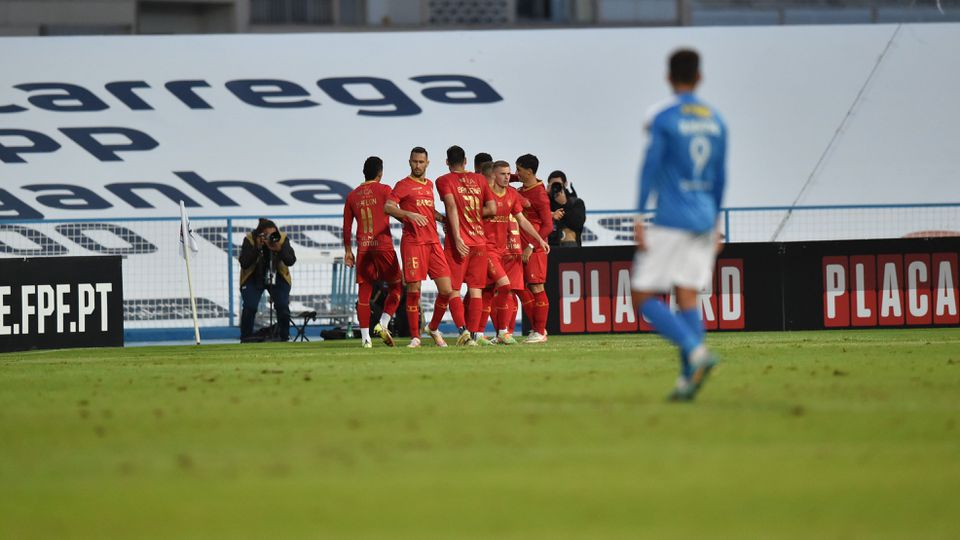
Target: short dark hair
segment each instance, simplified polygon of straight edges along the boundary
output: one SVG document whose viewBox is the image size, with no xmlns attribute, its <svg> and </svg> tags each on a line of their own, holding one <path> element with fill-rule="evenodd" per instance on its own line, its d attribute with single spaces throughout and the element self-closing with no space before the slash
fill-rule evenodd
<svg viewBox="0 0 960 540">
<path fill-rule="evenodd" d="M 457 145 L 453 145 L 447 149 L 446 153 L 447 159 L 448 164 L 452 166 L 458 165 L 466 163 L 466 155 L 464 149 Z"/>
<path fill-rule="evenodd" d="M 560 178 L 565 186 L 567 182 L 567 178 L 564 172 L 560 170 L 556 170 L 551 172 L 549 176 L 547 177 L 548 181 L 554 178 Z"/>
<path fill-rule="evenodd" d="M 365 161 L 363 167 L 363 172 L 365 180 L 367 181 L 375 179 L 383 170 L 383 164 L 382 159 L 376 156 L 370 156 Z"/>
<path fill-rule="evenodd" d="M 493 161 L 492 157 L 489 153 L 481 152 L 475 155 L 474 162 L 474 170 L 479 171 L 484 163 L 491 162 Z"/>
<path fill-rule="evenodd" d="M 255 236 L 261 233 L 268 228 L 273 228 L 278 231 L 280 230 L 273 221 L 266 218 L 259 218 L 257 226 L 254 231 Z"/>
<path fill-rule="evenodd" d="M 669 75 L 670 81 L 674 83 L 691 84 L 696 83 L 699 72 L 699 66 L 700 60 L 699 55 L 694 49 L 679 49 L 670 56 L 669 63 Z"/>
<path fill-rule="evenodd" d="M 539 166 L 539 162 L 538 158 L 534 155 L 530 154 L 525 154 L 517 158 L 516 163 L 517 167 L 522 167 L 527 169 L 531 169 L 533 173 L 537 172 Z"/>
<path fill-rule="evenodd" d="M 410 152 L 411 155 L 417 153 L 421 153 L 428 157 L 428 153 L 426 149 L 422 147 L 418 146 L 413 148 Z"/>
</svg>

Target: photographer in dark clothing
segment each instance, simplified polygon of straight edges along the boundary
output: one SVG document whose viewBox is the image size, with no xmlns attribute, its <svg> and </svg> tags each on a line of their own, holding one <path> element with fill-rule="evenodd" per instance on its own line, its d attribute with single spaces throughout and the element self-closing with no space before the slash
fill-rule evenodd
<svg viewBox="0 0 960 540">
<path fill-rule="evenodd" d="M 563 171 L 557 170 L 549 174 L 547 189 L 549 194 L 554 223 L 554 229 L 548 240 L 550 245 L 563 247 L 576 246 L 581 246 L 582 242 L 581 238 L 586 218 L 585 202 L 578 198 L 575 190 L 568 183 L 566 175 Z"/>
<path fill-rule="evenodd" d="M 274 338 L 281 341 L 289 340 L 289 329 L 290 319 L 289 298 L 292 281 L 289 269 L 296 261 L 295 253 L 285 233 L 280 232 L 273 221 L 261 218 L 256 228 L 246 235 L 240 250 L 239 261 L 241 269 L 240 278 L 240 286 L 242 301 L 242 309 L 240 325 L 241 341 L 253 335 L 253 327 L 259 303 L 264 290 L 268 290 L 277 314 L 277 324 Z"/>
</svg>

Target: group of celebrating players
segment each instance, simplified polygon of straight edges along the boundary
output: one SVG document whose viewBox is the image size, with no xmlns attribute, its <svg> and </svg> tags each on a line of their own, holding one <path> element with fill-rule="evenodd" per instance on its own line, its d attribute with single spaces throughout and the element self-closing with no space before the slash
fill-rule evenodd
<svg viewBox="0 0 960 540">
<path fill-rule="evenodd" d="M 549 198 L 543 183 L 536 176 L 539 160 L 529 153 L 517 158 L 515 174 L 507 161 L 493 161 L 489 153 L 476 154 L 473 172 L 467 171 L 466 153 L 460 146 L 450 146 L 445 155 L 449 172 L 432 181 L 426 177 L 428 153 L 423 147 L 412 148 L 409 159 L 410 173 L 392 188 L 381 183 L 384 165 L 380 157 L 368 157 L 363 168 L 365 181 L 348 195 L 344 208 L 343 235 L 345 265 L 356 267 L 356 278 L 359 287 L 357 309 L 363 347 L 370 348 L 370 299 L 376 282 L 389 284 L 381 318 L 373 329 L 389 347 L 395 344 L 388 325 L 399 307 L 405 286 L 407 319 L 412 338 L 408 347 L 420 347 L 420 283 L 429 277 L 439 289 L 428 331 L 436 346 L 447 347 L 438 327 L 448 309 L 459 332 L 457 346 L 517 344 L 513 335 L 519 303 L 531 321 L 531 331 L 523 343 L 547 342 L 546 326 L 549 303 L 544 287 L 549 249 L 546 240 L 553 227 Z M 389 216 L 403 223 L 400 247 L 402 272 L 393 247 Z M 484 330 L 491 316 L 497 335 L 487 340 Z M 443 203 L 445 214 L 434 208 L 434 185 Z M 356 222 L 357 256 L 352 251 L 353 224 Z M 442 248 L 436 223 L 444 225 L 444 239 Z M 467 297 L 460 298 L 461 285 L 467 284 Z M 518 179 L 523 184 L 518 190 L 508 184 Z"/>
</svg>

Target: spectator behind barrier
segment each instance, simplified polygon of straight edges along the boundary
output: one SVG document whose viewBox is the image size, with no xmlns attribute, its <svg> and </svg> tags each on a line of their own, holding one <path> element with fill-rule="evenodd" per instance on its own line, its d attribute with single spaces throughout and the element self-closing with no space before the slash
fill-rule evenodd
<svg viewBox="0 0 960 540">
<path fill-rule="evenodd" d="M 547 187 L 550 196 L 551 210 L 554 222 L 554 230 L 549 237 L 550 246 L 569 247 L 582 245 L 582 234 L 586 217 L 585 203 L 578 196 L 563 171 L 557 170 L 549 174 Z"/>
</svg>

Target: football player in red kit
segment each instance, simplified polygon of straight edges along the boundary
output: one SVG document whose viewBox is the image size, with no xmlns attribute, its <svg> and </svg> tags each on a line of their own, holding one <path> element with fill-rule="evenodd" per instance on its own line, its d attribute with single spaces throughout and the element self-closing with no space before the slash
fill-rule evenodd
<svg viewBox="0 0 960 540">
<path fill-rule="evenodd" d="M 434 184 L 424 176 L 429 163 L 427 150 L 416 146 L 411 152 L 409 162 L 411 172 L 409 176 L 397 182 L 385 207 L 385 212 L 403 223 L 403 230 L 401 238 L 401 255 L 407 300 L 406 305 L 408 324 L 412 338 L 408 347 L 420 347 L 419 309 L 421 284 L 428 276 L 435 281 L 440 296 L 448 297 L 455 291 L 451 288 L 450 271 L 440 245 L 435 221 L 442 218 L 434 207 Z M 446 345 L 441 335 L 430 332 L 436 344 L 442 347 Z M 462 314 L 459 324 L 463 325 Z"/>
<path fill-rule="evenodd" d="M 549 254 L 550 248 L 546 241 L 538 236 L 540 232 L 524 217 L 522 199 L 516 189 L 509 186 L 511 173 L 509 164 L 505 161 L 497 161 L 491 165 L 490 187 L 497 205 L 496 212 L 485 221 L 484 225 L 490 262 L 489 267 L 490 278 L 495 281 L 496 289 L 493 294 L 494 325 L 497 331 L 496 343 L 513 344 L 512 330 L 515 323 L 515 310 L 511 318 L 511 302 L 515 291 L 523 290 L 523 276 L 519 248 L 519 230 L 523 230 L 529 237 L 536 239 L 536 247 Z"/>
<path fill-rule="evenodd" d="M 521 296 L 521 302 L 530 319 L 532 329 L 524 343 L 542 343 L 547 341 L 546 330 L 549 302 L 544 289 L 547 267 L 547 251 L 540 247 L 539 240 L 546 241 L 553 228 L 553 224 L 549 198 L 544 185 L 536 176 L 539 163 L 538 158 L 530 153 L 519 157 L 516 162 L 517 174 L 523 185 L 518 191 L 530 204 L 524 208 L 524 214 L 527 219 L 538 231 L 538 235 L 531 235 L 522 230 L 523 251 L 522 255 L 525 282 L 529 291 Z"/>
<path fill-rule="evenodd" d="M 388 346 L 394 346 L 394 340 L 387 326 L 399 306 L 401 295 L 401 273 L 394 249 L 388 215 L 383 211 L 392 189 L 381 183 L 383 163 L 379 157 L 371 156 L 365 162 L 363 168 L 365 181 L 348 195 L 344 207 L 343 228 L 344 264 L 349 267 L 356 266 L 356 280 L 359 286 L 357 308 L 358 319 L 361 328 L 362 348 L 372 348 L 370 336 L 371 311 L 369 304 L 375 282 L 382 281 L 388 283 L 389 287 L 381 318 L 373 329 Z M 358 254 L 354 259 L 351 242 L 353 224 L 356 219 L 357 225 L 356 233 Z"/>
<path fill-rule="evenodd" d="M 484 216 L 494 213 L 496 208 L 493 197 L 485 178 L 481 175 L 465 171 L 466 157 L 464 150 L 457 145 L 447 149 L 447 164 L 450 172 L 438 178 L 436 184 L 447 212 L 446 219 L 448 230 L 445 255 L 451 271 L 451 286 L 456 292 L 462 283 L 466 283 L 470 297 L 466 317 L 466 331 L 462 331 L 458 341 L 459 345 L 477 345 L 476 337 L 482 336 L 481 320 L 482 310 L 481 291 L 485 284 L 488 268 L 488 262 L 483 223 Z M 438 302 L 430 329 L 442 314 L 442 305 Z"/>
</svg>

